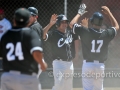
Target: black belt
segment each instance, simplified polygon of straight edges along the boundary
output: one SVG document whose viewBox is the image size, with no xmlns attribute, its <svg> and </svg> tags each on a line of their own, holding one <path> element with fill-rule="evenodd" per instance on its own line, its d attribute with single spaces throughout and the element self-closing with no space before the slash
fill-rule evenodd
<svg viewBox="0 0 120 90">
<path fill-rule="evenodd" d="M 86 60 L 86 62 L 90 62 L 99 61 L 99 63 L 104 63 L 104 61 L 94 60 Z"/>
<path fill-rule="evenodd" d="M 69 62 L 73 60 L 71 59 L 67 60 L 67 59 L 55 58 L 55 59 L 63 61 L 68 61 Z"/>
<path fill-rule="evenodd" d="M 33 75 L 33 72 L 19 72 L 22 74 Z"/>
</svg>

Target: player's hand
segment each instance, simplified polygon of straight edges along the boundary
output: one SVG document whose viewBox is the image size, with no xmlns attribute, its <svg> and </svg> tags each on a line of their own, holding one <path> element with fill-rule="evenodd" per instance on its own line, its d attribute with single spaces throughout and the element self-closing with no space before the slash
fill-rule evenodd
<svg viewBox="0 0 120 90">
<path fill-rule="evenodd" d="M 81 22 L 80 24 L 85 27 L 88 28 L 88 21 L 89 19 L 88 18 L 84 18 Z"/>
<path fill-rule="evenodd" d="M 78 11 L 78 14 L 82 15 L 81 16 L 87 12 L 86 9 L 87 6 L 83 3 L 84 4 L 80 4 Z"/>
<path fill-rule="evenodd" d="M 48 65 L 46 65 L 48 64 L 44 61 L 42 65 L 41 66 L 42 71 L 45 71 L 46 70 Z"/>
<path fill-rule="evenodd" d="M 59 16 L 57 14 L 53 14 L 51 17 L 50 22 L 51 25 L 54 25 L 55 24 L 57 20 L 57 16 Z"/>
<path fill-rule="evenodd" d="M 106 6 L 102 6 L 101 9 L 102 7 L 102 11 L 103 13 L 108 15 L 110 12 L 109 8 Z"/>
</svg>

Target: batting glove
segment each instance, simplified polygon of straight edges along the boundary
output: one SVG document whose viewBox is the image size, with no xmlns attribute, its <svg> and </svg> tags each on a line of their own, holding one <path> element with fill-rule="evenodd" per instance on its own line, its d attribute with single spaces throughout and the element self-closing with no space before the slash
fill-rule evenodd
<svg viewBox="0 0 120 90">
<path fill-rule="evenodd" d="M 85 12 L 85 10 L 87 6 L 83 3 L 83 4 L 80 5 L 78 10 L 78 14 L 82 15 L 81 16 L 87 12 L 86 10 Z"/>
</svg>

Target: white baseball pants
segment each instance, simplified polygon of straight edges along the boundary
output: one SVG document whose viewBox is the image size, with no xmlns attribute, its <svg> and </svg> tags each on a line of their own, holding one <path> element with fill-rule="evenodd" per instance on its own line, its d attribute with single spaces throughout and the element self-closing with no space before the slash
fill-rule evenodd
<svg viewBox="0 0 120 90">
<path fill-rule="evenodd" d="M 18 71 L 11 71 L 9 72 L 4 72 L 1 77 L 1 90 L 41 90 L 41 84 L 39 83 L 39 79 L 38 79 L 36 74 L 33 73 L 33 75 L 20 74 L 20 72 Z"/>
<path fill-rule="evenodd" d="M 73 88 L 73 71 L 74 71 L 73 67 L 73 63 L 71 60 L 70 62 L 66 61 L 58 60 L 54 60 L 53 63 L 53 69 L 54 81 L 54 85 L 52 89 L 53 90 L 72 90 Z"/>
<path fill-rule="evenodd" d="M 104 63 L 99 63 L 99 61 L 90 62 L 86 62 L 86 60 L 83 61 L 82 72 L 82 79 L 83 89 L 86 90 L 103 90 L 103 85 L 104 71 L 104 67 L 105 69 Z"/>
</svg>

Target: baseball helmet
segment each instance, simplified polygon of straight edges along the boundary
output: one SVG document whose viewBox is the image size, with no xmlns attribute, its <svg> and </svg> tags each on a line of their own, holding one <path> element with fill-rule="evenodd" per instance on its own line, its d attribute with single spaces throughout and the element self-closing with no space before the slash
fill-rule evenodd
<svg viewBox="0 0 120 90">
<path fill-rule="evenodd" d="M 59 15 L 58 15 L 56 23 L 56 26 L 60 26 L 60 22 L 66 20 L 68 23 L 68 20 L 66 16 L 62 14 L 61 14 Z"/>
<path fill-rule="evenodd" d="M 103 21 L 103 15 L 99 12 L 95 12 L 90 19 L 90 22 L 95 25 L 100 26 L 102 25 Z"/>
<path fill-rule="evenodd" d="M 38 15 L 38 10 L 34 7 L 29 7 L 28 10 L 30 11 L 31 15 L 36 15 L 34 16 Z"/>
</svg>

